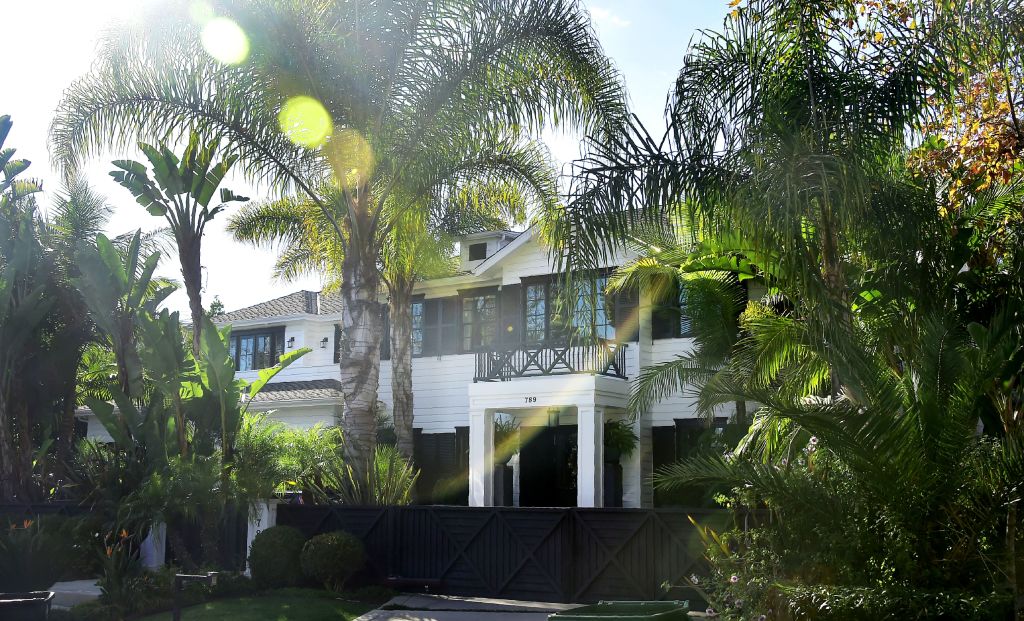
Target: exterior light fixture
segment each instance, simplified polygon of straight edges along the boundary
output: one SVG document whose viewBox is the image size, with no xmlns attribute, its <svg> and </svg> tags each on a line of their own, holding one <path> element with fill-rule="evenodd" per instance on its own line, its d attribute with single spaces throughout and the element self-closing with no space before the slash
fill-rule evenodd
<svg viewBox="0 0 1024 621">
<path fill-rule="evenodd" d="M 328 337 L 324 337 L 320 342 L 320 348 L 322 349 L 326 349 L 328 344 Z"/>
<path fill-rule="evenodd" d="M 296 340 L 294 336 L 290 337 L 289 337 L 287 341 L 287 345 L 289 349 L 293 348 L 295 344 L 295 340 Z"/>
<path fill-rule="evenodd" d="M 558 427 L 559 423 L 560 409 L 558 408 L 550 408 L 547 410 L 548 420 L 548 427 Z"/>
</svg>

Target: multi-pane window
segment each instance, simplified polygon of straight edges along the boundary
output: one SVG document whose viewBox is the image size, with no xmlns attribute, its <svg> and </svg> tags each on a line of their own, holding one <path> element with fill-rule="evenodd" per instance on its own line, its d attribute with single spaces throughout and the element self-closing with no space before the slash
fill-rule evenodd
<svg viewBox="0 0 1024 621">
<path fill-rule="evenodd" d="M 412 356 L 421 356 L 424 352 L 424 308 L 425 302 L 421 300 L 412 303 L 411 308 L 411 320 L 412 328 L 411 337 Z"/>
<path fill-rule="evenodd" d="M 525 292 L 525 327 L 524 336 L 527 343 L 540 343 L 547 339 L 548 304 L 547 295 L 547 284 L 537 284 L 527 285 Z"/>
<path fill-rule="evenodd" d="M 413 337 L 414 355 L 421 356 L 452 354 L 458 353 L 461 345 L 460 332 L 460 307 L 458 297 L 419 300 L 413 303 L 414 322 Z M 415 319 L 418 312 L 420 319 Z"/>
<path fill-rule="evenodd" d="M 236 371 L 251 371 L 271 367 L 278 363 L 284 349 L 284 328 L 279 328 L 256 331 L 247 331 L 232 333 L 229 345 L 229 352 L 234 360 Z"/>
<path fill-rule="evenodd" d="M 611 315 L 605 290 L 607 285 L 607 277 L 600 277 L 595 279 L 581 282 L 578 286 L 577 298 L 572 320 L 575 336 L 582 339 L 590 339 L 595 338 L 607 340 L 615 340 L 615 327 L 611 319 Z"/>
<path fill-rule="evenodd" d="M 463 351 L 474 351 L 489 347 L 494 344 L 497 330 L 497 296 L 493 294 L 480 295 L 464 297 L 462 308 L 462 328 L 463 334 L 462 347 Z"/>
</svg>

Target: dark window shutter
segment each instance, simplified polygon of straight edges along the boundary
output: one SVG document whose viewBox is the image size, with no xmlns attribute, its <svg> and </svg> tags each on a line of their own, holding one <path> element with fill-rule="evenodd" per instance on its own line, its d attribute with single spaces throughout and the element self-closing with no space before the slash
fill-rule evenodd
<svg viewBox="0 0 1024 621">
<path fill-rule="evenodd" d="M 340 363 L 341 341 L 341 330 L 340 325 L 336 324 L 334 326 L 334 352 L 333 359 L 335 364 Z"/>
<path fill-rule="evenodd" d="M 437 299 L 424 300 L 423 314 L 424 312 L 423 324 L 424 328 L 423 333 L 423 346 L 422 355 L 426 356 L 439 354 L 440 348 L 440 316 L 441 300 Z"/>
<path fill-rule="evenodd" d="M 620 342 L 630 342 L 637 341 L 639 337 L 639 316 L 638 312 L 639 300 L 639 292 L 635 289 L 628 289 L 614 294 L 611 307 L 614 313 L 613 320 L 615 331 L 616 340 Z"/>
<path fill-rule="evenodd" d="M 390 345 L 391 341 L 390 336 L 391 329 L 390 320 L 390 308 L 385 307 L 384 312 L 382 336 L 380 351 L 380 356 L 381 360 L 390 360 Z"/>
<path fill-rule="evenodd" d="M 652 312 L 652 338 L 659 339 L 676 338 L 679 334 L 679 329 L 681 317 L 678 302 L 678 291 L 674 286 L 662 299 L 654 301 Z"/>
<path fill-rule="evenodd" d="M 500 319 L 498 327 L 498 342 L 508 345 L 518 345 L 522 339 L 523 305 L 523 285 L 516 284 L 503 286 L 500 293 Z"/>
<path fill-rule="evenodd" d="M 445 354 L 455 354 L 460 352 L 461 346 L 461 300 L 459 297 L 441 298 L 442 305 L 441 316 L 441 346 L 440 353 Z"/>
<path fill-rule="evenodd" d="M 654 471 L 657 472 L 659 469 L 676 461 L 676 429 L 674 425 L 671 426 L 656 426 L 652 427 L 652 442 L 653 464 Z"/>
</svg>

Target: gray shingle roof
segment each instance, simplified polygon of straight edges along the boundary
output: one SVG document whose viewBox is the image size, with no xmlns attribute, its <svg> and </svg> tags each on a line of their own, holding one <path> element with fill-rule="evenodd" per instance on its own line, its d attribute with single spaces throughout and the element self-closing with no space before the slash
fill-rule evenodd
<svg viewBox="0 0 1024 621">
<path fill-rule="evenodd" d="M 260 403 L 296 400 L 329 399 L 341 400 L 342 396 L 340 381 L 331 379 L 298 381 L 271 383 L 265 385 L 261 392 L 257 394 L 253 401 Z"/>
<path fill-rule="evenodd" d="M 324 315 L 342 312 L 342 303 L 340 295 L 336 294 L 323 295 L 319 292 L 302 290 L 287 295 L 223 314 L 216 318 L 217 323 L 229 323 L 234 321 L 262 319 L 302 314 L 319 315 Z"/>
</svg>

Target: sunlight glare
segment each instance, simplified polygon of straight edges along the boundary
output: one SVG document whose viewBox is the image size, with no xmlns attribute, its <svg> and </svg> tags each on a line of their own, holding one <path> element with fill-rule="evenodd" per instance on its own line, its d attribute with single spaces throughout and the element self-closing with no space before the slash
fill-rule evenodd
<svg viewBox="0 0 1024 621">
<path fill-rule="evenodd" d="M 355 129 L 345 128 L 331 137 L 326 148 L 326 153 L 337 181 L 345 187 L 350 188 L 360 185 L 371 177 L 375 168 L 375 159 L 372 147 L 364 137 Z"/>
<path fill-rule="evenodd" d="M 248 37 L 239 25 L 234 21 L 225 17 L 215 17 L 207 21 L 202 28 L 201 39 L 204 49 L 214 58 L 223 64 L 234 65 L 239 64 L 245 61 L 249 54 L 250 48 Z"/>
<path fill-rule="evenodd" d="M 287 100 L 281 110 L 278 118 L 281 131 L 295 144 L 309 148 L 316 148 L 322 146 L 331 135 L 333 131 L 333 124 L 330 115 L 322 103 L 313 97 L 305 96 L 296 96 Z"/>
</svg>

